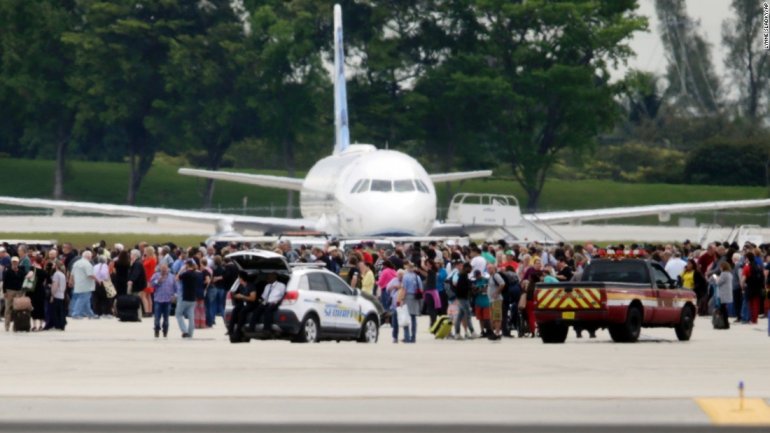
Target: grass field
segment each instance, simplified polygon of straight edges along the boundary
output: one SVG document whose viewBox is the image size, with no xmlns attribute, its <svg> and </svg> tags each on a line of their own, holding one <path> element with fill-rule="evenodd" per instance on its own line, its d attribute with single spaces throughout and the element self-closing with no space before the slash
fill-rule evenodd
<svg viewBox="0 0 770 433">
<path fill-rule="evenodd" d="M 191 246 L 196 246 L 206 240 L 206 236 L 189 235 L 120 233 L 76 233 L 44 232 L 30 232 L 24 233 L 0 232 L 0 241 L 13 240 L 53 240 L 59 243 L 69 242 L 79 249 L 95 244 L 103 239 L 109 247 L 116 243 L 122 243 L 127 247 L 131 247 L 143 241 L 153 244 L 163 244 L 171 242 L 177 245 L 186 247 Z"/>
<path fill-rule="evenodd" d="M 594 208 L 664 203 L 761 198 L 768 197 L 767 189 L 760 187 L 742 187 L 656 184 L 633 184 L 599 180 L 568 181 L 551 180 L 546 183 L 539 211 Z M 124 203 L 127 191 L 128 165 L 118 163 L 71 161 L 64 189 L 67 199 L 111 203 Z M 155 164 L 146 177 L 138 194 L 137 205 L 156 206 L 185 209 L 201 208 L 204 180 L 177 174 L 178 166 L 162 161 Z M 46 198 L 51 197 L 54 161 L 14 159 L 0 159 L 0 172 L 5 180 L 0 185 L 0 195 Z M 251 209 L 250 213 L 263 214 L 270 213 L 269 207 L 280 208 L 286 206 L 286 191 L 220 181 L 216 183 L 213 207 L 225 209 L 242 208 L 245 196 L 249 208 L 264 207 L 262 210 Z M 453 191 L 512 194 L 518 197 L 523 208 L 526 203 L 526 197 L 518 183 L 508 179 L 491 178 L 487 179 L 465 181 L 458 185 L 451 185 Z M 439 207 L 447 207 L 450 198 L 446 185 L 438 185 Z M 285 172 L 271 170 L 271 174 L 285 175 Z M 281 216 L 281 210 L 273 209 L 276 216 Z"/>
</svg>

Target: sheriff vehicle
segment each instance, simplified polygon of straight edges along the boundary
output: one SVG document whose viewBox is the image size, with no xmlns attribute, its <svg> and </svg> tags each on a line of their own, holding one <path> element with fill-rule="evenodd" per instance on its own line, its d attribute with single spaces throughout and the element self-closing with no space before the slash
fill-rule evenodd
<svg viewBox="0 0 770 433">
<path fill-rule="evenodd" d="M 228 255 L 239 267 L 241 278 L 259 287 L 269 273 L 277 272 L 279 280 L 287 285 L 286 293 L 275 314 L 271 338 L 287 339 L 296 342 L 317 342 L 321 340 L 355 340 L 360 342 L 377 343 L 380 324 L 380 317 L 376 305 L 361 294 L 360 290 L 352 288 L 338 276 L 324 268 L 310 264 L 298 264 L 291 267 L 282 255 L 270 251 L 258 250 L 250 250 L 233 253 Z M 241 331 L 247 339 L 261 339 L 267 336 L 263 329 L 263 325 L 259 323 L 252 329 L 246 328 Z M 230 316 L 232 306 L 229 295 L 226 318 Z M 236 281 L 230 291 L 234 292 L 240 287 L 240 281 Z"/>
</svg>

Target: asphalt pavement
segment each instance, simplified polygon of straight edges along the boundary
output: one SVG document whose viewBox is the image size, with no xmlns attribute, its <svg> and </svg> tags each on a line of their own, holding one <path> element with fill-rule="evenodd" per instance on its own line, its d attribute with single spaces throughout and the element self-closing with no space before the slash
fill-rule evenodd
<svg viewBox="0 0 770 433">
<path fill-rule="evenodd" d="M 672 329 L 645 329 L 638 344 L 614 344 L 603 330 L 596 339 L 576 339 L 573 333 L 564 345 L 544 345 L 537 339 L 472 340 L 468 341 L 434 340 L 427 332 L 427 318 L 421 318 L 417 344 L 392 344 L 389 327 L 381 328 L 380 342 L 370 345 L 350 342 L 305 344 L 271 341 L 229 344 L 222 326 L 197 331 L 192 340 L 182 340 L 174 321 L 168 339 L 154 339 L 150 320 L 126 324 L 111 320 L 71 320 L 66 332 L 2 333 L 3 372 L 0 382 L 0 431 L 96 431 L 158 431 L 161 426 L 176 426 L 175 431 L 245 431 L 473 431 L 643 431 L 688 431 L 715 427 L 713 420 L 694 399 L 708 397 L 736 397 L 738 381 L 745 381 L 747 398 L 770 399 L 767 322 L 763 318 L 758 325 L 736 325 L 727 331 L 714 331 L 707 320 L 697 319 L 692 342 L 678 342 Z"/>
</svg>

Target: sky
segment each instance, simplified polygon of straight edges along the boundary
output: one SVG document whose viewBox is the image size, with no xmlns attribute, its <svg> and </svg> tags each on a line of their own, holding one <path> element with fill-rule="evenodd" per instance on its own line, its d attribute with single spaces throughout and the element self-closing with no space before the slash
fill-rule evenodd
<svg viewBox="0 0 770 433">
<path fill-rule="evenodd" d="M 721 43 L 721 30 L 723 19 L 733 16 L 730 7 L 731 0 L 687 0 L 687 10 L 689 17 L 696 21 L 700 21 L 699 32 L 711 45 L 712 62 L 719 77 L 726 78 L 724 63 L 725 52 Z M 648 17 L 649 23 L 649 31 L 636 33 L 630 44 L 631 48 L 637 53 L 636 57 L 629 59 L 628 68 L 644 70 L 664 74 L 667 65 L 665 54 L 660 35 L 659 22 L 655 13 L 654 0 L 639 0 L 638 14 Z M 617 79 L 624 74 L 627 68 L 621 68 L 614 75 Z"/>
</svg>

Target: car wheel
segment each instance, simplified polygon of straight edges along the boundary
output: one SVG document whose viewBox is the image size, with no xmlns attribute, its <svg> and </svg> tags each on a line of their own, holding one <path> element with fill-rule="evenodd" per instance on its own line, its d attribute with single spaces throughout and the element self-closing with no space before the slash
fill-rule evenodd
<svg viewBox="0 0 770 433">
<path fill-rule="evenodd" d="M 378 339 L 379 329 L 377 324 L 374 318 L 370 317 L 364 321 L 361 331 L 361 334 L 358 341 L 362 343 L 377 343 Z"/>
<path fill-rule="evenodd" d="M 613 325 L 608 328 L 613 341 L 624 343 L 632 343 L 637 341 L 641 333 L 642 321 L 643 316 L 641 310 L 635 306 L 631 306 L 628 311 L 625 323 L 618 325 Z"/>
<path fill-rule="evenodd" d="M 675 327 L 676 335 L 679 341 L 689 341 L 691 337 L 692 332 L 694 325 L 694 314 L 692 309 L 688 307 L 683 309 L 680 321 Z"/>
<path fill-rule="evenodd" d="M 304 319 L 301 325 L 300 331 L 297 337 L 296 341 L 306 343 L 313 343 L 318 342 L 320 337 L 318 320 L 314 316 L 310 315 Z"/>
<path fill-rule="evenodd" d="M 568 335 L 569 327 L 563 324 L 549 323 L 551 324 L 544 324 L 540 326 L 540 336 L 543 342 L 548 344 L 555 343 L 564 343 Z"/>
</svg>

